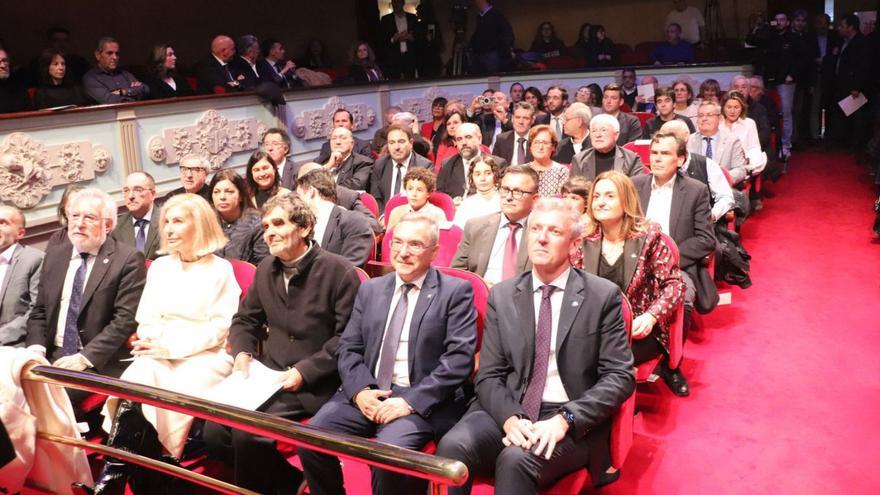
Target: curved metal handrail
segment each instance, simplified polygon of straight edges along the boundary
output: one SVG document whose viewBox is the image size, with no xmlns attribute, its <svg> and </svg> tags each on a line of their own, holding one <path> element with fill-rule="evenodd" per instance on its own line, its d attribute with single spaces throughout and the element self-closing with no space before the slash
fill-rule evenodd
<svg viewBox="0 0 880 495">
<path fill-rule="evenodd" d="M 432 491 L 438 485 L 460 486 L 468 479 L 467 467 L 459 461 L 435 456 L 355 436 L 329 432 L 313 426 L 298 423 L 260 412 L 256 412 L 158 388 L 91 373 L 75 371 L 44 365 L 37 365 L 25 370 L 23 375 L 25 379 L 88 391 L 143 403 L 204 419 L 296 446 L 340 457 L 427 480 L 432 484 Z"/>
</svg>

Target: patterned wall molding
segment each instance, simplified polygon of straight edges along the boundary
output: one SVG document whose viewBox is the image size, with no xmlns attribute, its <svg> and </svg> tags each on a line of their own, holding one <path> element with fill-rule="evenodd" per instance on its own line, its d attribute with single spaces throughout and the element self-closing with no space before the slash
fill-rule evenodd
<svg viewBox="0 0 880 495">
<path fill-rule="evenodd" d="M 150 158 L 154 163 L 176 164 L 182 158 L 190 154 L 197 154 L 205 156 L 211 164 L 211 170 L 219 170 L 234 152 L 256 150 L 266 127 L 254 118 L 235 120 L 228 119 L 215 110 L 206 110 L 193 126 L 167 128 L 163 130 L 162 135 L 152 137 L 147 144 Z"/>
</svg>

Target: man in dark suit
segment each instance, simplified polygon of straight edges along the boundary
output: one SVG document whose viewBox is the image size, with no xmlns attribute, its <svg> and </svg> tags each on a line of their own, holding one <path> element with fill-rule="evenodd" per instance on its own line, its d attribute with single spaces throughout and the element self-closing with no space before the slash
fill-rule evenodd
<svg viewBox="0 0 880 495">
<path fill-rule="evenodd" d="M 207 182 L 208 171 L 210 168 L 210 162 L 202 155 L 191 154 L 180 159 L 179 163 L 180 179 L 183 187 L 172 190 L 166 195 L 165 200 L 178 194 L 189 193 L 196 194 L 202 197 L 212 205 L 212 192 Z"/>
<path fill-rule="evenodd" d="M 544 125 L 542 124 L 550 125 L 561 142 L 565 135 L 564 132 L 564 113 L 569 103 L 567 89 L 561 86 L 552 86 L 548 89 L 544 98 L 544 102 L 547 113 L 536 119 L 535 124 Z"/>
<path fill-rule="evenodd" d="M 525 248 L 528 235 L 528 227 L 527 218 L 537 197 L 538 179 L 537 172 L 527 165 L 511 165 L 502 172 L 500 180 L 501 212 L 471 219 L 465 225 L 463 236 L 451 265 L 480 275 L 490 286 L 531 268 Z"/>
<path fill-rule="evenodd" d="M 252 358 L 272 369 L 285 372 L 282 389 L 259 407 L 258 411 L 292 420 L 302 419 L 315 413 L 327 402 L 339 385 L 336 356 L 339 339 L 350 316 L 360 282 L 354 267 L 344 259 L 320 248 L 312 239 L 315 218 L 308 206 L 293 194 L 287 194 L 270 199 L 263 208 L 264 237 L 271 254 L 258 265 L 253 282 L 230 327 L 229 341 L 234 362 L 233 371 L 247 374 Z M 274 441 L 240 430 L 208 422 L 204 432 L 204 438 L 212 454 L 234 466 L 235 484 L 262 493 L 287 493 L 299 486 L 303 476 L 277 451 Z"/>
<path fill-rule="evenodd" d="M 560 143 L 553 161 L 564 164 L 570 164 L 575 156 L 591 146 L 589 139 L 589 128 L 592 117 L 592 112 L 589 106 L 579 102 L 575 102 L 568 107 L 565 112 L 565 117 L 563 125 L 565 137 L 560 139 Z"/>
<path fill-rule="evenodd" d="M 384 72 L 390 79 L 411 79 L 415 77 L 416 59 L 417 52 L 424 42 L 424 38 L 418 17 L 403 10 L 405 0 L 391 0 L 392 13 L 386 15 L 381 18 L 379 27 L 382 39 L 386 44 L 384 52 L 385 56 Z"/>
<path fill-rule="evenodd" d="M 476 26 L 472 35 L 469 45 L 474 54 L 475 58 L 471 72 L 477 74 L 491 74 L 508 70 L 511 64 L 511 51 L 514 45 L 515 38 L 511 25 L 501 12 L 494 8 L 490 0 L 474 0 L 478 16 Z"/>
<path fill-rule="evenodd" d="M 336 194 L 335 203 L 345 209 L 362 215 L 367 221 L 371 229 L 376 235 L 380 234 L 384 231 L 384 227 L 379 224 L 378 220 L 371 210 L 368 209 L 360 199 L 361 194 L 357 191 L 335 184 L 335 190 Z M 314 170 L 323 170 L 323 166 L 314 162 L 305 162 L 298 168 L 297 179 Z"/>
<path fill-rule="evenodd" d="M 321 162 L 332 174 L 337 184 L 356 190 L 368 190 L 371 171 L 373 162 L 371 157 L 359 154 L 353 151 L 354 139 L 350 130 L 343 127 L 337 127 L 331 132 L 330 139 L 331 154 L 326 162 Z"/>
<path fill-rule="evenodd" d="M 285 58 L 285 49 L 281 42 L 272 38 L 267 38 L 262 41 L 261 46 L 261 51 L 263 58 L 257 61 L 257 66 L 258 72 L 270 76 L 265 80 L 273 80 L 280 88 L 284 89 L 303 86 L 302 80 L 297 77 L 295 72 L 296 66 L 294 61 Z"/>
<path fill-rule="evenodd" d="M 494 476 L 496 494 L 534 494 L 569 472 L 587 466 L 593 480 L 598 480 L 610 462 L 609 442 L 611 415 L 634 391 L 633 360 L 622 312 L 622 297 L 618 288 L 608 281 L 570 267 L 569 256 L 581 240 L 580 212 L 576 212 L 561 198 L 541 198 L 529 218 L 528 253 L 534 268 L 491 288 L 476 385 L 477 398 L 461 421 L 441 440 L 436 454 L 462 461 L 468 467 L 469 481 L 478 476 Z M 469 494 L 471 483 L 448 490 L 452 494 Z"/>
<path fill-rule="evenodd" d="M 630 177 L 635 177 L 644 173 L 642 162 L 638 154 L 628 150 L 617 144 L 620 131 L 618 120 L 607 114 L 600 114 L 592 118 L 590 125 L 590 138 L 592 146 L 582 151 L 571 160 L 571 176 L 582 176 L 592 182 L 598 174 L 610 170 L 615 170 L 623 173 Z"/>
<path fill-rule="evenodd" d="M 497 136 L 492 152 L 496 156 L 500 157 L 509 163 L 515 165 L 529 163 L 532 159 L 528 138 L 529 131 L 533 124 L 535 109 L 529 102 L 521 101 L 514 105 L 512 120 L 512 129 L 503 132 Z"/>
<path fill-rule="evenodd" d="M 659 224 L 664 233 L 672 237 L 679 249 L 682 278 L 686 285 L 685 310 L 689 313 L 694 307 L 701 313 L 707 313 L 717 305 L 719 297 L 713 281 L 703 263 L 704 258 L 714 251 L 716 242 L 710 219 L 711 213 L 708 186 L 681 173 L 679 169 L 686 160 L 688 152 L 684 141 L 672 134 L 656 133 L 651 142 L 651 173 L 634 178 L 633 181 L 639 193 L 640 201 L 646 218 Z M 667 367 L 661 367 L 661 374 L 675 395 L 685 396 L 689 394 L 688 383 L 679 369 L 671 370 Z M 687 314 L 686 323 L 690 319 Z"/>
<path fill-rule="evenodd" d="M 430 440 L 440 438 L 461 416 L 466 406 L 462 385 L 473 369 L 476 340 L 476 316 L 471 285 L 460 279 L 442 274 L 429 266 L 438 253 L 439 227 L 431 218 L 409 213 L 395 226 L 391 249 L 391 257 L 395 272 L 363 283 L 359 291 L 351 318 L 340 341 L 338 367 L 343 386 L 311 421 L 310 425 L 333 431 L 368 437 L 376 436 L 378 441 L 411 449 L 420 449 Z M 335 457 L 303 449 L 300 456 L 311 493 L 316 495 L 345 494 L 340 464 Z M 374 470 L 373 475 L 373 493 L 423 494 L 427 487 L 423 481 L 387 471 Z"/>
<path fill-rule="evenodd" d="M 270 156 L 275 161 L 282 186 L 291 190 L 295 188 L 299 165 L 288 159 L 291 148 L 291 140 L 286 130 L 281 128 L 270 128 L 263 137 L 262 144 L 263 148 Z"/>
<path fill-rule="evenodd" d="M 314 233 L 314 240 L 325 250 L 339 255 L 358 267 L 365 265 L 374 246 L 373 233 L 366 219 L 362 214 L 347 210 L 335 204 L 336 198 L 336 186 L 330 173 L 325 170 L 313 170 L 298 177 L 296 192 L 309 206 L 316 218 Z"/>
<path fill-rule="evenodd" d="M 135 315 L 144 285 L 146 270 L 143 255 L 130 246 L 117 242 L 108 236 L 116 224 L 116 203 L 105 193 L 93 187 L 75 192 L 67 204 L 68 234 L 71 244 L 64 243 L 49 248 L 45 258 L 36 301 L 27 324 L 27 348 L 43 353 L 55 366 L 78 371 L 89 370 L 99 374 L 118 377 L 128 364 L 119 361 L 130 356 L 125 342 L 136 329 Z M 76 403 L 88 394 L 70 389 L 68 393 Z"/>
<path fill-rule="evenodd" d="M 863 105 L 860 109 L 847 117 L 836 103 L 849 96 L 856 98 L 864 94 L 868 97 L 870 67 L 872 58 L 870 50 L 865 38 L 860 31 L 860 20 L 854 13 L 842 18 L 838 25 L 838 31 L 842 39 L 840 48 L 838 52 L 834 70 L 834 87 L 832 99 L 830 134 L 837 143 L 845 145 L 861 152 L 869 136 L 868 114 L 870 105 Z"/>
<path fill-rule="evenodd" d="M 134 172 L 126 178 L 123 191 L 127 213 L 120 216 L 112 235 L 115 240 L 134 247 L 148 259 L 153 260 L 158 256 L 160 234 L 159 230 L 160 208 L 156 207 L 155 202 L 156 193 L 155 182 L 152 176 L 145 172 Z"/>
<path fill-rule="evenodd" d="M 482 134 L 477 124 L 465 123 L 458 126 L 456 131 L 455 142 L 458 154 L 445 160 L 437 177 L 437 190 L 446 194 L 453 198 L 461 198 L 467 193 L 470 185 L 467 179 L 471 164 L 481 154 Z M 501 157 L 493 156 L 499 165 L 499 169 L 503 169 L 509 164 Z"/>
<path fill-rule="evenodd" d="M 480 127 L 483 138 L 483 144 L 488 147 L 493 148 L 498 136 L 502 133 L 511 130 L 512 125 L 509 113 L 509 102 L 506 94 L 500 91 L 496 91 L 491 94 L 493 102 L 491 106 L 491 111 L 487 112 L 483 112 L 474 116 L 474 122 Z"/>
<path fill-rule="evenodd" d="M 608 114 L 617 119 L 619 123 L 620 133 L 617 140 L 617 144 L 621 146 L 629 142 L 632 142 L 640 138 L 642 134 L 641 124 L 638 118 L 620 110 L 621 105 L 623 102 L 623 89 L 614 83 L 610 83 L 603 88 L 603 92 L 602 109 L 604 114 Z"/>
<path fill-rule="evenodd" d="M 211 41 L 211 56 L 198 65 L 197 70 L 198 89 L 201 94 L 222 93 L 239 91 L 243 89 L 238 75 L 234 75 L 228 65 L 235 55 L 235 48 L 233 40 L 229 37 L 224 35 L 218 35 Z"/>
<path fill-rule="evenodd" d="M 384 212 L 385 205 L 390 198 L 404 191 L 403 179 L 410 167 L 423 167 L 434 172 L 434 166 L 431 161 L 413 152 L 413 132 L 409 127 L 393 125 L 388 128 L 386 135 L 388 153 L 380 156 L 372 167 L 370 182 L 370 193 L 376 199 L 379 206 L 380 214 Z"/>
<path fill-rule="evenodd" d="M 339 108 L 332 114 L 333 128 L 343 127 L 353 132 L 354 130 L 353 116 L 350 111 L 343 108 Z M 371 144 L 369 140 L 363 140 L 353 135 L 354 144 L 353 149 L 355 153 L 368 157 L 372 157 Z M 319 163 L 326 163 L 331 155 L 331 149 L 329 137 L 328 140 L 324 142 L 318 156 L 315 161 Z"/>
<path fill-rule="evenodd" d="M 12 206 L 0 205 L 0 346 L 23 346 L 27 331 L 27 321 L 37 297 L 40 273 L 44 252 L 18 243 L 25 236 L 25 218 L 21 211 Z"/>
<path fill-rule="evenodd" d="M 260 53 L 260 46 L 258 38 L 253 35 L 244 35 L 238 38 L 236 45 L 237 56 L 233 57 L 229 62 L 228 66 L 234 76 L 238 81 L 241 88 L 245 90 L 254 90 L 261 82 L 274 81 L 272 75 L 267 72 L 261 74 L 257 67 L 257 63 Z"/>
</svg>

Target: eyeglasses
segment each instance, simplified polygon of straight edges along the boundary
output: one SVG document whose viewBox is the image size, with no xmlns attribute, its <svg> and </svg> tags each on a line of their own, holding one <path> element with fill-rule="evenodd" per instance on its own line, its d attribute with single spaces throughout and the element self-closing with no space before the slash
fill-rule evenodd
<svg viewBox="0 0 880 495">
<path fill-rule="evenodd" d="M 68 221 L 73 224 L 77 223 L 81 221 L 83 224 L 92 225 L 99 223 L 102 219 L 98 216 L 93 214 L 84 214 L 76 212 L 68 214 Z"/>
<path fill-rule="evenodd" d="M 405 245 L 410 253 L 417 255 L 421 254 L 428 249 L 432 248 L 434 246 L 427 246 L 421 242 L 417 241 L 404 242 L 394 238 L 390 244 L 391 249 L 398 252 L 402 250 Z"/>
<path fill-rule="evenodd" d="M 519 189 L 511 189 L 503 186 L 499 188 L 499 192 L 503 198 L 504 197 L 510 195 L 515 199 L 521 199 L 524 195 L 529 194 L 535 194 L 537 191 L 526 191 Z"/>
<path fill-rule="evenodd" d="M 534 140 L 530 142 L 534 145 L 541 146 L 550 146 L 553 144 L 552 141 L 546 140 Z"/>
<path fill-rule="evenodd" d="M 153 188 L 145 188 L 138 186 L 137 186 L 133 188 L 124 187 L 122 190 L 123 194 L 127 195 L 131 192 L 133 192 L 139 195 L 140 195 L 147 191 L 153 191 Z"/>
<path fill-rule="evenodd" d="M 701 119 L 706 118 L 716 117 L 720 116 L 720 113 L 711 113 L 709 114 L 699 113 L 698 112 L 697 117 Z"/>
<path fill-rule="evenodd" d="M 208 171 L 203 167 L 191 167 L 181 166 L 180 171 L 181 175 L 196 174 L 206 173 Z"/>
</svg>

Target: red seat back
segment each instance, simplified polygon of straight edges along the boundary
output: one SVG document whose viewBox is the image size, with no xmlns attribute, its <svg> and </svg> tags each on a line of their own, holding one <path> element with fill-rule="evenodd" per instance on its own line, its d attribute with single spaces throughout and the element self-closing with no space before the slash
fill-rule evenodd
<svg viewBox="0 0 880 495">
<path fill-rule="evenodd" d="M 408 203 L 407 197 L 403 194 L 399 194 L 389 198 L 385 205 L 383 220 L 383 225 L 387 228 L 391 212 L 395 208 L 404 205 Z M 388 236 L 386 232 L 386 239 Z"/>
<path fill-rule="evenodd" d="M 638 141 L 626 143 L 623 148 L 638 154 L 642 162 L 646 169 L 646 173 L 650 171 L 650 141 L 646 140 L 636 140 Z"/>
<path fill-rule="evenodd" d="M 365 207 L 373 214 L 375 218 L 379 218 L 379 209 L 377 201 L 371 194 L 363 191 L 360 195 L 360 200 Z"/>
<path fill-rule="evenodd" d="M 489 289 L 485 281 L 478 275 L 474 273 L 456 268 L 443 267 L 436 268 L 442 273 L 459 278 L 468 282 L 472 287 L 474 294 L 474 303 L 477 314 L 477 344 L 476 349 L 479 353 L 483 333 L 485 317 L 488 305 Z"/>
<path fill-rule="evenodd" d="M 648 120 L 655 116 L 655 114 L 650 112 L 632 112 L 631 114 L 639 119 L 640 123 L 642 129 L 645 129 Z"/>
<path fill-rule="evenodd" d="M 429 196 L 428 201 L 432 204 L 443 210 L 448 221 L 452 221 L 454 218 L 456 209 L 452 198 L 443 192 L 435 191 Z"/>
<path fill-rule="evenodd" d="M 355 267 L 358 276 L 360 281 L 364 282 L 370 279 L 370 277 L 365 270 L 359 267 Z"/>
<path fill-rule="evenodd" d="M 231 263 L 236 280 L 241 290 L 240 299 L 244 299 L 248 290 L 254 279 L 256 268 L 255 266 L 245 261 L 233 259 L 227 260 Z"/>
</svg>

